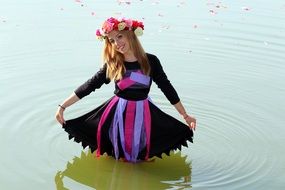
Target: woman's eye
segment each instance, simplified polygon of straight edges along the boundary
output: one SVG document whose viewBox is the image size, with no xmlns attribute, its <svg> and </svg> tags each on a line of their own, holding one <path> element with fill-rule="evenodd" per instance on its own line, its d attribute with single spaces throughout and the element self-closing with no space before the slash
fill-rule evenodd
<svg viewBox="0 0 285 190">
<path fill-rule="evenodd" d="M 123 37 L 122 35 L 118 35 L 118 39 L 119 39 Z"/>
<path fill-rule="evenodd" d="M 113 44 L 114 42 L 114 40 L 109 40 L 109 42 Z"/>
</svg>

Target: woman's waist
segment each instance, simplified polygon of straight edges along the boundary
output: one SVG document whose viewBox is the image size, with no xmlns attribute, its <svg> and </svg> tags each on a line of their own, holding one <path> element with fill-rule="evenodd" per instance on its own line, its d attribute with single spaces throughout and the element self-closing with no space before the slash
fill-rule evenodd
<svg viewBox="0 0 285 190">
<path fill-rule="evenodd" d="M 148 92 L 150 91 L 114 91 L 115 95 L 121 98 L 128 100 L 136 101 L 143 100 L 148 98 Z"/>
</svg>

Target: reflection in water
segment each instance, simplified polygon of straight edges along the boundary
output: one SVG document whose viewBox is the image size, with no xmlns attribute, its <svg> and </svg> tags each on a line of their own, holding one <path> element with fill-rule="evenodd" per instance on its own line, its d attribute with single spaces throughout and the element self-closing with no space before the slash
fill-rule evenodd
<svg viewBox="0 0 285 190">
<path fill-rule="evenodd" d="M 65 170 L 57 172 L 55 179 L 57 190 L 67 190 L 68 188 L 64 187 L 64 183 L 63 178 L 67 177 L 79 183 L 99 190 L 104 189 L 112 190 L 115 189 L 119 190 L 122 189 L 126 190 L 141 189 L 169 189 L 167 188 L 176 189 L 191 188 L 191 163 L 186 163 L 186 156 L 182 157 L 180 152 L 170 154 L 170 156 L 163 155 L 163 159 L 155 158 L 153 161 L 134 164 L 121 161 L 116 161 L 113 157 L 103 156 L 99 158 L 95 158 L 93 154 L 89 151 L 86 153 L 82 151 L 81 158 L 75 157 L 72 163 L 68 163 Z"/>
</svg>

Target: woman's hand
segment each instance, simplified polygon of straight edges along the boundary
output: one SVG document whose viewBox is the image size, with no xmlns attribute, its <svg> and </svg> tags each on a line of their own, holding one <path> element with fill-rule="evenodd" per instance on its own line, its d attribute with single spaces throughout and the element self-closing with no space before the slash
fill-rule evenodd
<svg viewBox="0 0 285 190">
<path fill-rule="evenodd" d="M 63 113 L 65 109 L 73 104 L 79 100 L 81 99 L 73 92 L 68 98 L 63 101 L 63 103 L 58 105 L 59 106 L 57 111 L 55 115 L 56 120 L 62 125 L 65 124 L 65 120 L 63 116 Z"/>
<path fill-rule="evenodd" d="M 174 106 L 179 113 L 181 114 L 191 130 L 195 130 L 196 128 L 196 119 L 193 117 L 187 114 L 187 113 L 180 100 L 178 103 L 174 104 Z"/>
<path fill-rule="evenodd" d="M 195 118 L 190 116 L 191 115 L 186 114 L 183 116 L 190 129 L 195 130 L 196 130 L 196 119 Z"/>
<path fill-rule="evenodd" d="M 62 107 L 58 107 L 57 111 L 55 115 L 56 119 L 61 125 L 65 124 L 65 120 L 63 116 L 64 109 Z"/>
</svg>

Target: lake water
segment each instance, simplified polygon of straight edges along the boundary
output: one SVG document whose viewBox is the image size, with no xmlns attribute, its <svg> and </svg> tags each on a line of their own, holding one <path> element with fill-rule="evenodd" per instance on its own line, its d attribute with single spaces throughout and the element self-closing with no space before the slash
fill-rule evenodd
<svg viewBox="0 0 285 190">
<path fill-rule="evenodd" d="M 0 146 L 1 154 L 0 187 L 5 190 L 30 189 L 84 190 L 89 189 L 146 189 L 243 190 L 280 190 L 285 188 L 285 118 L 285 2 L 281 0 L 268 1 L 264 0 L 211 1 L 201 0 L 168 0 L 162 1 L 156 0 L 116 1 L 32 0 L 27 1 L 13 0 L 6 1 L 0 0 L 0 113 Z M 132 164 L 116 161 L 108 157 L 94 158 L 87 149 L 82 151 L 81 145 L 69 140 L 66 134 L 55 120 L 54 115 L 58 105 L 78 86 L 94 74 L 100 68 L 102 43 L 95 38 L 95 31 L 108 16 L 123 16 L 143 20 L 145 24 L 144 35 L 140 38 L 145 50 L 158 56 L 169 78 L 176 89 L 186 109 L 197 118 L 198 129 L 195 133 L 194 143 L 170 156 L 147 163 Z M 114 86 L 111 82 L 66 110 L 65 119 L 71 119 L 89 111 L 113 95 Z M 150 94 L 155 103 L 163 110 L 181 120 L 177 112 L 154 84 Z"/>
</svg>

